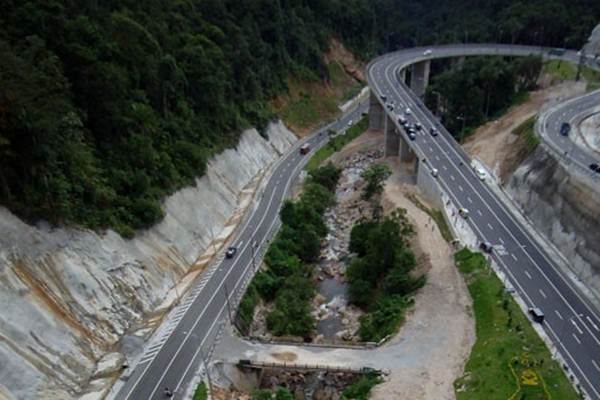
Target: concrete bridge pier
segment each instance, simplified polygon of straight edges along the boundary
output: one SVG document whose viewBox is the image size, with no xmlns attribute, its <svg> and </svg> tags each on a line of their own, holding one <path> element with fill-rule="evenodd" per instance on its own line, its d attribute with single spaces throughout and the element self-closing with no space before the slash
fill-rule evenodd
<svg viewBox="0 0 600 400">
<path fill-rule="evenodd" d="M 399 79 L 402 83 L 406 83 L 406 68 L 402 68 L 398 73 L 398 77 Z"/>
<path fill-rule="evenodd" d="M 386 114 L 382 104 L 375 94 L 371 91 L 370 95 L 369 112 L 369 129 L 376 130 L 380 130 L 384 129 Z"/>
<path fill-rule="evenodd" d="M 401 138 L 399 133 L 396 128 L 393 121 L 390 117 L 386 117 L 384 123 L 384 157 L 394 157 L 399 155 Z"/>
<path fill-rule="evenodd" d="M 410 87 L 417 96 L 423 97 L 429 81 L 430 67 L 430 60 L 426 60 L 412 65 Z"/>
</svg>

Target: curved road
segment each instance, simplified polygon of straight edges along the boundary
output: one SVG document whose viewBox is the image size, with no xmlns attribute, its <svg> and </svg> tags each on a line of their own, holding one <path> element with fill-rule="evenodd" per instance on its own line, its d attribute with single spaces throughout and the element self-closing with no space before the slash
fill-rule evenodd
<svg viewBox="0 0 600 400">
<path fill-rule="evenodd" d="M 492 257 L 505 273 L 513 286 L 528 306 L 541 308 L 547 317 L 541 326 L 556 345 L 558 350 L 589 396 L 600 400 L 600 318 L 597 311 L 570 282 L 491 190 L 480 180 L 469 166 L 470 160 L 450 134 L 405 84 L 398 79 L 400 70 L 412 64 L 426 59 L 472 55 L 497 55 L 520 56 L 540 53 L 540 47 L 496 45 L 451 45 L 423 48 L 418 48 L 387 54 L 372 61 L 367 68 L 367 75 L 370 87 L 377 96 L 384 94 L 396 103 L 396 110 L 403 110 L 407 107 L 412 109 L 411 122 L 421 121 L 426 130 L 419 132 L 415 141 L 410 141 L 397 122 L 397 114 L 384 107 L 404 139 L 421 160 L 425 158 L 429 166 L 439 171 L 438 181 L 455 204 L 469 210 L 468 223 L 480 240 L 492 243 L 495 247 Z M 568 52 L 561 58 L 576 62 L 578 58 L 574 52 Z M 437 137 L 432 137 L 428 132 L 433 125 L 441 132 Z M 425 49 L 433 50 L 430 55 L 424 56 Z"/>
<path fill-rule="evenodd" d="M 279 225 L 278 212 L 283 201 L 289 194 L 290 185 L 296 178 L 314 150 L 324 144 L 328 140 L 327 129 L 344 130 L 350 123 L 359 121 L 362 112 L 366 110 L 366 102 L 346 114 L 337 121 L 321 129 L 307 139 L 296 144 L 280 159 L 271 175 L 258 204 L 241 229 L 233 242 L 238 248 L 237 254 L 231 259 L 224 258 L 219 264 L 202 275 L 175 311 L 175 320 L 166 325 L 171 325 L 156 342 L 149 343 L 144 354 L 115 398 L 137 400 L 165 399 L 165 388 L 173 390 L 175 400 L 184 398 L 185 390 L 205 358 L 210 354 L 218 334 L 228 315 L 228 303 L 233 303 L 244 287 L 244 282 L 253 275 L 253 256 L 258 258 L 266 248 L 266 245 L 276 232 Z M 307 155 L 301 155 L 298 150 L 302 142 L 310 144 L 312 151 Z"/>
<path fill-rule="evenodd" d="M 582 96 L 568 100 L 552 108 L 542 115 L 538 124 L 538 130 L 543 140 L 561 157 L 562 161 L 567 161 L 570 165 L 574 165 L 583 173 L 593 178 L 595 183 L 600 184 L 600 173 L 592 171 L 589 167 L 592 163 L 600 164 L 600 157 L 590 149 L 579 145 L 573 141 L 572 135 L 577 134 L 574 130 L 579 129 L 576 125 L 576 122 L 585 116 L 590 114 L 590 110 L 595 109 L 600 103 L 600 89 Z M 563 122 L 570 122 L 572 129 L 567 137 L 560 135 L 560 128 Z"/>
</svg>

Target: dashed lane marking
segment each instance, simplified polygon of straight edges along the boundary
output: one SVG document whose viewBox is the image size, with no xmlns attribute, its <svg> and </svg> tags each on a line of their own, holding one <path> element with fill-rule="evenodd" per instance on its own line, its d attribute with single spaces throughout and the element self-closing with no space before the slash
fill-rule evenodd
<svg viewBox="0 0 600 400">
<path fill-rule="evenodd" d="M 581 333 L 582 336 L 583 332 L 579 326 L 577 324 L 574 319 L 571 318 L 570 320 L 571 322 L 579 333 L 580 335 Z"/>
<path fill-rule="evenodd" d="M 524 270 L 524 274 L 530 279 L 532 279 L 532 277 L 528 271 L 526 270 Z"/>
<path fill-rule="evenodd" d="M 544 299 L 548 298 L 547 297 L 545 293 L 544 293 L 542 289 L 539 289 L 539 293 L 541 294 Z"/>
<path fill-rule="evenodd" d="M 554 310 L 556 314 L 559 318 L 559 319 L 564 320 L 564 319 L 561 314 L 560 314 L 558 310 Z"/>
<path fill-rule="evenodd" d="M 512 253 L 510 253 L 511 257 L 516 261 L 518 261 L 518 258 Z"/>
<path fill-rule="evenodd" d="M 575 340 L 578 344 L 581 344 L 581 342 L 579 338 L 573 333 L 572 334 L 572 335 Z"/>
</svg>

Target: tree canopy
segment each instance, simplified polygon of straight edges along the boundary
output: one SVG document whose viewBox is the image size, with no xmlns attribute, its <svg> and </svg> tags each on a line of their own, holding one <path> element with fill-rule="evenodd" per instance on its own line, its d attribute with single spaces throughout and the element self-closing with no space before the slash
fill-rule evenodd
<svg viewBox="0 0 600 400">
<path fill-rule="evenodd" d="M 56 224 L 72 223 L 92 228 L 113 227 L 126 236 L 161 219 L 160 199 L 203 174 L 208 157 L 236 143 L 240 130 L 251 126 L 264 127 L 272 116 L 265 104 L 275 96 L 286 91 L 286 80 L 291 74 L 311 79 L 327 78 L 321 57 L 330 37 L 337 37 L 364 59 L 385 51 L 413 45 L 461 41 L 498 41 L 580 47 L 600 16 L 600 2 L 588 0 L 477 1 L 415 0 L 166 0 L 130 1 L 6 0 L 0 15 L 0 202 L 28 221 L 44 219 Z"/>
</svg>

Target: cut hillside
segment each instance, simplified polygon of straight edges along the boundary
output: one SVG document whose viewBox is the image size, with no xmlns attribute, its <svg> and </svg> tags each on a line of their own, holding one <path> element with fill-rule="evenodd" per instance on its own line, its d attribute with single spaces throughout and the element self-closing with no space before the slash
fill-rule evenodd
<svg viewBox="0 0 600 400">
<path fill-rule="evenodd" d="M 305 136 L 321 123 L 336 116 L 340 111 L 338 106 L 359 94 L 364 85 L 363 64 L 337 40 L 331 40 L 329 49 L 323 56 L 323 61 L 326 68 L 320 77 L 305 69 L 287 79 L 288 92 L 273 99 L 269 104 L 270 110 L 282 118 L 286 124 L 298 135 Z"/>
</svg>

